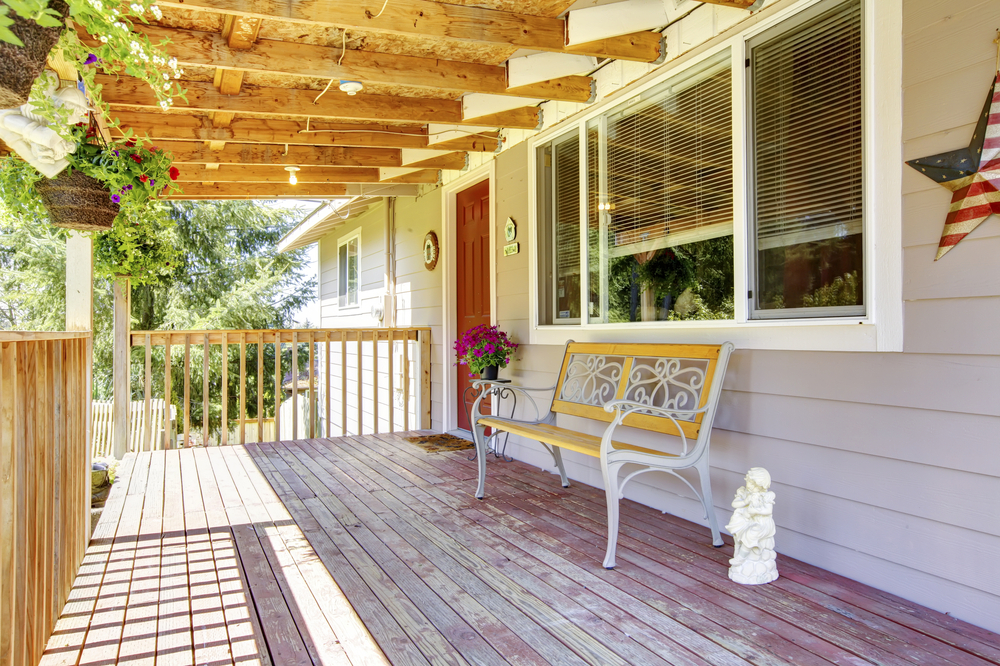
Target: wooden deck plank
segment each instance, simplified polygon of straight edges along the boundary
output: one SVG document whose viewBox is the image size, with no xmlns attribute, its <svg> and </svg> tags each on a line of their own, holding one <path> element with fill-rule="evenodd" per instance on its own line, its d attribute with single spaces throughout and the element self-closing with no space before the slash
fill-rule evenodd
<svg viewBox="0 0 1000 666">
<path fill-rule="evenodd" d="M 162 526 L 163 531 L 161 549 L 156 663 L 160 665 L 179 666 L 190 666 L 194 664 L 194 648 L 192 634 L 191 609 L 187 567 L 184 502 L 181 483 L 180 449 L 172 449 L 164 452 L 165 476 L 165 487 Z"/>
</svg>

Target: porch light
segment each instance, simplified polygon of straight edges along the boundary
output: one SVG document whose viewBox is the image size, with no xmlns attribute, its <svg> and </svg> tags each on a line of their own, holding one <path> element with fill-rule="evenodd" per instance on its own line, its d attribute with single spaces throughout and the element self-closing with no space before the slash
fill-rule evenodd
<svg viewBox="0 0 1000 666">
<path fill-rule="evenodd" d="M 353 96 L 363 90 L 363 84 L 356 81 L 341 80 L 339 87 L 340 91 L 346 92 L 349 96 Z"/>
<path fill-rule="evenodd" d="M 296 166 L 289 166 L 284 169 L 289 172 L 289 185 L 296 185 L 298 181 L 297 182 L 296 172 L 300 170 L 300 168 Z"/>
</svg>

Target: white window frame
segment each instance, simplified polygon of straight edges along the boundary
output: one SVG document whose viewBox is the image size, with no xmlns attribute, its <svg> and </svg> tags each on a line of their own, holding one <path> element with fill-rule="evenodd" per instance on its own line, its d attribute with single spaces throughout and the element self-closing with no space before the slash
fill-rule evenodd
<svg viewBox="0 0 1000 666">
<path fill-rule="evenodd" d="M 750 319 L 748 290 L 753 282 L 748 252 L 750 228 L 747 136 L 749 115 L 745 61 L 749 54 L 746 41 L 783 20 L 827 0 L 804 0 L 792 3 L 780 3 L 753 16 L 727 32 L 663 66 L 618 93 L 528 140 L 529 224 L 532 239 L 538 240 L 536 148 L 572 130 L 566 127 L 575 123 L 580 134 L 581 165 L 585 163 L 587 121 L 603 114 L 641 92 L 729 48 L 733 66 L 734 287 L 735 317 L 728 321 L 635 322 L 619 324 L 590 324 L 587 317 L 578 325 L 539 325 L 537 241 L 530 243 L 530 343 L 535 344 L 563 344 L 568 336 L 578 341 L 610 341 L 715 343 L 730 340 L 739 348 L 758 349 L 845 351 L 903 351 L 903 324 L 901 226 L 902 214 L 902 0 L 862 0 L 864 156 L 865 217 L 864 244 L 866 314 L 862 316 L 791 319 Z M 581 312 L 588 312 L 589 274 L 586 243 L 581 241 Z M 581 216 L 586 230 L 586 190 L 581 169 Z"/>
<path fill-rule="evenodd" d="M 361 228 L 359 226 L 351 232 L 339 238 L 337 242 L 337 312 L 355 311 L 359 310 L 361 305 L 361 277 L 362 273 L 361 266 L 362 253 Z M 348 285 L 346 292 L 348 303 L 342 306 L 340 304 L 341 276 L 340 253 L 341 248 L 345 246 L 353 240 L 357 240 L 357 255 L 358 277 L 355 303 L 350 303 L 350 293 Z"/>
</svg>

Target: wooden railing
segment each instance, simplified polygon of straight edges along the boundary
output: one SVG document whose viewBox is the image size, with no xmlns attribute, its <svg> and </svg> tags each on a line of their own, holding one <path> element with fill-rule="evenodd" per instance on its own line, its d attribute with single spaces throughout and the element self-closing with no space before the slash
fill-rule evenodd
<svg viewBox="0 0 1000 666">
<path fill-rule="evenodd" d="M 146 424 L 152 399 L 163 398 L 175 408 L 180 447 L 191 443 L 195 434 L 206 444 L 246 443 L 248 434 L 273 433 L 276 439 L 294 439 L 430 428 L 430 328 L 381 328 L 377 329 L 138 331 L 131 332 L 133 399 L 143 400 Z M 164 433 L 170 441 L 173 424 L 164 423 Z M 154 443 L 141 442 L 142 449 L 161 448 Z M 265 422 L 273 418 L 273 426 L 265 427 Z M 256 428 L 245 427 L 256 421 Z"/>
<path fill-rule="evenodd" d="M 0 337 L 0 664 L 35 666 L 64 605 L 83 556 L 90 533 L 90 477 L 88 459 L 90 360 L 90 333 L 37 333 L 1 332 Z"/>
<path fill-rule="evenodd" d="M 127 452 L 137 452 L 150 449 L 143 448 L 147 441 L 153 450 L 163 449 L 163 436 L 166 413 L 164 399 L 152 399 L 148 418 L 143 401 L 131 401 L 129 411 Z M 92 419 L 91 452 L 93 458 L 99 458 L 113 455 L 114 422 L 113 417 L 114 401 L 92 401 L 91 421 Z M 176 410 L 172 410 L 168 418 L 172 418 Z"/>
</svg>

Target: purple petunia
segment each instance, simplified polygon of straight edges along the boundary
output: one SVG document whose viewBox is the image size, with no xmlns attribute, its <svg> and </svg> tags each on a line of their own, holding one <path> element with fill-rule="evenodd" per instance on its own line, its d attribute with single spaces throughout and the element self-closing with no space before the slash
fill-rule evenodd
<svg viewBox="0 0 1000 666">
<path fill-rule="evenodd" d="M 150 184 L 151 186 L 155 185 L 155 179 L 150 179 Z"/>
<path fill-rule="evenodd" d="M 86 65 L 92 64 L 98 61 L 98 59 L 96 55 L 92 53 L 90 53 L 87 57 L 83 64 Z"/>
<path fill-rule="evenodd" d="M 119 203 L 121 198 L 119 194 L 112 194 L 110 198 L 115 203 Z"/>
</svg>

